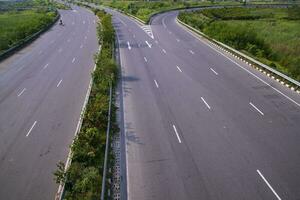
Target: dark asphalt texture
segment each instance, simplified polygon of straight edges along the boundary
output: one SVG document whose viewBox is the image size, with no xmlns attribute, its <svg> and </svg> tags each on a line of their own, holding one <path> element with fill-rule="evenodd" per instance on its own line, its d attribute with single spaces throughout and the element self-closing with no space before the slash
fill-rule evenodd
<svg viewBox="0 0 300 200">
<path fill-rule="evenodd" d="M 60 11 L 65 26 L 55 25 L 27 47 L 0 63 L 0 180 L 0 199 L 11 200 L 53 200 L 59 186 L 54 181 L 53 173 L 56 169 L 56 164 L 60 161 L 66 161 L 69 151 L 69 146 L 72 142 L 91 77 L 91 73 L 94 66 L 93 55 L 98 51 L 98 44 L 96 34 L 97 17 L 90 11 L 74 6 L 74 10 L 64 10 Z"/>
</svg>

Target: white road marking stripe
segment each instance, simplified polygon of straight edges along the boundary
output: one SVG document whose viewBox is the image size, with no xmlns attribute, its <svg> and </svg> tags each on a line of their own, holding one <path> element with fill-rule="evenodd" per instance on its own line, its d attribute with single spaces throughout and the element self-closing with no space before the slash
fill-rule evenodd
<svg viewBox="0 0 300 200">
<path fill-rule="evenodd" d="M 147 58 L 145 56 L 144 58 L 145 62 L 147 62 Z"/>
<path fill-rule="evenodd" d="M 236 65 L 256 78 L 265 84 L 270 87 L 277 92 L 288 99 L 289 100 L 295 104 L 300 107 L 300 103 L 296 102 L 295 100 L 284 94 L 284 93 L 272 86 L 268 83 L 253 73 L 236 62 L 232 59 L 227 56 L 218 50 L 216 49 L 206 42 L 205 42 L 200 39 L 202 37 L 200 36 L 196 36 L 193 32 L 181 25 L 186 31 L 201 42 L 203 43 L 218 53 L 222 55 Z M 213 42 L 212 44 L 216 46 Z"/>
<path fill-rule="evenodd" d="M 179 71 L 182 72 L 181 68 L 178 66 L 176 66 Z"/>
<path fill-rule="evenodd" d="M 174 124 L 173 127 L 173 128 L 179 142 L 180 144 L 181 142 L 181 140 L 178 133 L 176 128 Z"/>
<path fill-rule="evenodd" d="M 76 59 L 75 56 L 72 60 L 72 63 L 74 63 Z"/>
<path fill-rule="evenodd" d="M 127 25 L 124 21 L 117 17 L 117 18 L 124 26 L 128 26 Z"/>
<path fill-rule="evenodd" d="M 256 172 L 257 170 L 257 172 L 267 185 L 271 190 L 275 196 L 276 196 L 278 200 L 282 200 L 281 199 L 274 189 L 272 187 L 270 184 L 265 178 L 261 172 L 257 169 Z"/>
<path fill-rule="evenodd" d="M 130 49 L 131 51 L 131 47 L 129 41 L 127 43 L 129 51 Z"/>
<path fill-rule="evenodd" d="M 154 80 L 154 82 L 157 88 L 159 88 L 159 86 L 156 80 Z"/>
<path fill-rule="evenodd" d="M 17 72 L 21 71 L 25 66 L 23 65 L 17 69 Z"/>
<path fill-rule="evenodd" d="M 262 115 L 264 115 L 264 113 L 257 108 L 254 104 L 250 102 L 249 104 L 254 108 L 256 109 L 254 110 L 256 110 Z"/>
<path fill-rule="evenodd" d="M 83 21 L 83 24 L 85 24 L 85 21 Z"/>
<path fill-rule="evenodd" d="M 192 54 L 193 54 L 195 53 L 191 50 L 188 51 Z"/>
<path fill-rule="evenodd" d="M 62 81 L 62 79 L 58 82 L 57 87 L 59 87 Z"/>
<path fill-rule="evenodd" d="M 150 49 L 152 47 L 152 43 L 151 45 L 148 41 L 145 41 L 145 42 L 148 46 Z"/>
<path fill-rule="evenodd" d="M 201 97 L 202 101 L 204 102 L 208 109 L 212 109 L 211 108 L 208 103 L 207 103 L 203 97 Z"/>
<path fill-rule="evenodd" d="M 210 69 L 215 75 L 219 75 L 218 74 L 214 69 L 210 68 Z"/>
<path fill-rule="evenodd" d="M 26 90 L 26 88 L 24 88 L 18 95 L 19 98 Z"/>
<path fill-rule="evenodd" d="M 47 68 L 49 64 L 48 62 L 43 68 L 43 70 Z"/>
<path fill-rule="evenodd" d="M 36 120 L 31 127 L 26 135 L 27 138 L 35 126 L 37 122 Z"/>
<path fill-rule="evenodd" d="M 94 19 L 93 21 L 94 25 L 96 22 Z"/>
<path fill-rule="evenodd" d="M 161 50 L 166 54 L 166 50 L 164 49 Z"/>
</svg>

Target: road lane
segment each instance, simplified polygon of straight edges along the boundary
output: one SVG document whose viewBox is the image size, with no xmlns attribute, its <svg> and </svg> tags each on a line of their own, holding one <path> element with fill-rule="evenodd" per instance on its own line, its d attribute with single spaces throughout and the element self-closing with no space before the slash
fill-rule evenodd
<svg viewBox="0 0 300 200">
<path fill-rule="evenodd" d="M 126 141 L 127 147 L 128 199 L 197 199 L 201 198 L 206 199 L 272 199 L 276 198 L 268 186 L 262 182 L 256 171 L 258 168 L 262 170 L 280 197 L 284 199 L 295 199 L 300 195 L 298 189 L 300 173 L 296 170 L 300 163 L 298 142 L 300 138 L 298 134 L 300 117 L 298 106 L 272 88 L 273 87 L 294 100 L 300 103 L 298 94 L 286 88 L 237 59 L 224 52 L 220 53 L 212 47 L 207 46 L 206 41 L 200 41 L 183 29 L 175 22 L 176 12 L 167 13 L 154 17 L 151 26 L 155 40 L 151 40 L 147 34 L 129 18 L 113 11 L 121 44 L 128 41 L 132 44 L 142 44 L 145 40 L 153 44 L 150 49 L 148 45 L 136 45 L 133 51 L 127 52 L 121 45 L 122 75 L 123 79 Z M 271 87 L 239 67 L 223 55 L 226 55 L 253 74 L 271 85 Z M 180 128 L 182 145 L 178 146 L 178 140 L 172 129 L 174 122 L 176 129 Z M 253 108 L 249 102 L 263 110 L 263 116 Z M 159 90 L 153 90 L 153 83 L 155 79 L 159 84 Z M 184 73 L 176 73 L 176 66 L 180 66 Z M 167 165 L 171 169 L 166 172 Z M 162 55 L 163 50 L 168 53 Z M 135 33 L 135 38 L 130 37 Z"/>
<path fill-rule="evenodd" d="M 0 199 L 53 199 L 58 188 L 53 179 L 53 172 L 56 168 L 56 163 L 60 160 L 65 161 L 69 151 L 69 146 L 72 141 L 90 79 L 93 66 L 93 56 L 98 47 L 96 35 L 96 25 L 92 20 L 97 20 L 91 11 L 74 6 L 77 12 L 67 11 L 61 11 L 62 18 L 66 26 L 55 25 L 31 44 L 19 52 L 0 63 L 0 139 L 0 154 L 1 158 L 0 167 L 1 186 L 0 191 Z M 26 88 L 22 95 L 17 99 L 17 93 Z M 73 58 L 77 59 L 72 63 Z M 83 19 L 86 23 L 82 24 Z"/>
</svg>

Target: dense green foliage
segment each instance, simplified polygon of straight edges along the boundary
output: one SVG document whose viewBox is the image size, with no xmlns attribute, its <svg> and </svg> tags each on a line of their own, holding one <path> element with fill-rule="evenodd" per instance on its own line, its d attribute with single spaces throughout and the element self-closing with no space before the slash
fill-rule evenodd
<svg viewBox="0 0 300 200">
<path fill-rule="evenodd" d="M 98 11 L 96 13 L 101 21 L 98 25 L 98 29 L 97 30 L 101 46 L 101 52 L 96 57 L 96 68 L 93 74 L 93 83 L 89 99 L 84 116 L 82 126 L 80 131 L 77 135 L 71 148 L 72 152 L 72 162 L 66 173 L 62 164 L 58 164 L 59 169 L 55 173 L 58 182 L 65 182 L 65 194 L 64 199 L 73 200 L 85 200 L 100 199 L 102 177 L 104 157 L 106 137 L 107 121 L 109 102 L 109 91 L 110 83 L 115 84 L 117 73 L 117 67 L 114 60 L 113 51 L 115 36 L 111 16 L 102 11 Z M 113 133 L 116 126 L 112 125 Z"/>
<path fill-rule="evenodd" d="M 112 7 L 123 11 L 123 12 L 131 14 L 145 21 L 148 21 L 151 16 L 152 15 L 159 12 L 178 8 L 186 8 L 203 5 L 202 6 L 206 5 L 227 4 L 233 4 L 235 3 L 231 1 L 225 2 L 214 3 L 210 1 L 174 1 L 176 2 L 168 1 L 104 1 L 100 3 L 104 4 L 103 5 Z M 239 4 L 238 1 L 237 4 Z"/>
<path fill-rule="evenodd" d="M 184 12 L 180 13 L 179 18 L 186 23 L 200 30 L 211 37 L 214 38 L 248 54 L 286 74 L 300 81 L 300 46 L 299 48 L 300 40 L 300 7 L 294 7 L 292 8 L 235 8 L 213 9 L 206 10 L 190 13 Z"/>
<path fill-rule="evenodd" d="M 3 3 L 2 8 L 0 11 L 0 53 L 10 48 L 23 41 L 30 36 L 44 28 L 54 21 L 57 15 L 52 3 L 51 4 L 46 1 L 28 1 L 17 2 L 13 2 Z"/>
</svg>

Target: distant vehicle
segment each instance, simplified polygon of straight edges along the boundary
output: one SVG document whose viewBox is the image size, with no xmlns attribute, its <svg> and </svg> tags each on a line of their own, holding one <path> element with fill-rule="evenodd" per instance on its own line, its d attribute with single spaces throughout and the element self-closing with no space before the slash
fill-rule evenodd
<svg viewBox="0 0 300 200">
<path fill-rule="evenodd" d="M 61 18 L 59 21 L 59 25 L 64 26 L 64 24 Z"/>
</svg>

